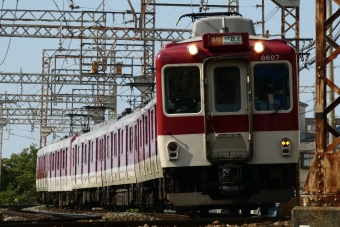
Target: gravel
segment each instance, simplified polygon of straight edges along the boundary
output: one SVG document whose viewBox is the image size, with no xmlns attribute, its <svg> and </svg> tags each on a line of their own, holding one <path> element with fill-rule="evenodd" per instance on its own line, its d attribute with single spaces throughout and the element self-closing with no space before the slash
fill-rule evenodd
<svg viewBox="0 0 340 227">
<path fill-rule="evenodd" d="M 24 210 L 43 212 L 49 213 L 58 211 L 58 213 L 68 213 L 73 215 L 76 214 L 88 214 L 96 216 L 102 216 L 102 219 L 99 221 L 122 221 L 129 220 L 133 221 L 134 220 L 138 221 L 149 220 L 163 220 L 170 215 L 162 214 L 144 214 L 132 212 L 111 212 L 101 211 L 95 212 L 97 211 L 87 212 L 89 211 L 76 212 L 68 210 L 62 211 L 55 209 L 47 208 L 44 206 L 37 206 L 35 207 L 27 208 Z M 290 227 L 290 221 L 282 221 L 274 222 L 268 221 L 261 223 L 257 223 L 238 225 L 232 225 L 225 223 L 221 223 L 217 220 L 210 224 L 204 227 Z M 10 220 L 23 220 L 19 217 L 6 217 L 3 221 Z M 177 219 L 186 219 L 187 217 L 182 215 L 178 215 Z M 153 226 L 143 225 L 146 227 L 155 227 Z"/>
</svg>

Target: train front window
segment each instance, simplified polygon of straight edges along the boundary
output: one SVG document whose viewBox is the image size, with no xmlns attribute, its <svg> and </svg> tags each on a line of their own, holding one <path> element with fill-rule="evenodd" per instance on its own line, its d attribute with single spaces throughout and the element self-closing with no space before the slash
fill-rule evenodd
<svg viewBox="0 0 340 227">
<path fill-rule="evenodd" d="M 283 110 L 287 110 L 291 107 L 290 98 L 290 85 L 289 68 L 287 64 L 283 63 L 278 63 L 274 64 L 258 64 L 254 66 L 254 95 L 255 109 L 258 111 Z"/>
<path fill-rule="evenodd" d="M 231 66 L 233 67 L 216 67 L 214 70 L 214 96 L 215 110 L 218 112 L 236 112 L 241 109 L 240 78 L 240 71 L 238 67 Z"/>
<path fill-rule="evenodd" d="M 164 80 L 165 110 L 168 114 L 189 113 L 197 113 L 201 111 L 200 76 L 199 67 L 169 67 L 165 69 Z"/>
</svg>

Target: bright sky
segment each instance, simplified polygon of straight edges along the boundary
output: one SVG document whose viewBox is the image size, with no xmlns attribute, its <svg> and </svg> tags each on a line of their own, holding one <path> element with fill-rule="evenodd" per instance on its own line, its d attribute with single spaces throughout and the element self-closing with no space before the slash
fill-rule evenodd
<svg viewBox="0 0 340 227">
<path fill-rule="evenodd" d="M 20 72 L 21 69 L 23 73 L 42 73 L 42 51 L 46 49 L 58 49 L 60 40 L 58 39 L 16 38 L 0 37 L 0 72 Z M 33 143 L 39 145 L 40 133 L 38 120 L 36 121 L 33 132 L 30 125 L 8 125 L 4 127 L 3 135 L 2 154 L 4 158 L 8 158 L 13 153 L 18 153 L 27 148 Z M 170 7 L 160 6 L 156 8 L 156 28 L 184 28 L 190 29 L 192 24 L 189 18 L 182 19 L 176 27 L 175 26 L 176 21 L 181 15 L 198 11 L 198 7 Z M 64 0 L 2 0 L 1 5 L 1 9 L 19 9 L 52 10 L 69 10 L 68 1 Z M 311 0 L 300 0 L 300 38 L 315 38 L 315 1 Z M 265 28 L 271 34 L 280 34 L 281 26 L 281 10 L 270 0 L 265 0 Z M 254 5 L 261 5 L 261 0 L 239 0 L 240 8 L 239 12 L 245 17 L 249 17 L 254 21 L 261 21 L 261 8 Z M 0 83 L 0 89 L 2 94 L 40 94 L 41 85 L 13 85 Z M 127 1 L 121 0 L 105 0 L 105 10 L 109 11 L 122 12 L 130 9 Z M 310 66 L 310 70 L 303 70 L 300 74 L 300 84 L 304 86 L 313 86 L 315 79 L 315 68 Z M 72 0 L 75 4 L 80 6 L 80 10 L 94 10 L 103 2 L 100 0 Z M 311 93 L 309 94 L 301 94 L 300 101 L 307 103 L 309 106 L 307 109 L 309 118 L 313 116 L 313 97 Z M 76 40 L 62 39 L 62 46 L 65 48 L 79 48 L 80 41 Z M 163 0 L 156 3 L 199 4 L 200 0 Z M 117 16 L 114 21 L 107 23 L 108 26 L 130 27 L 135 25 L 131 24 L 123 25 L 121 16 Z M 212 5 L 228 4 L 228 0 L 206 0 L 205 2 Z M 39 108 L 39 103 L 20 103 L 21 108 Z M 130 0 L 136 12 L 140 12 L 140 0 Z M 118 113 L 128 106 L 126 102 L 118 100 Z M 261 35 L 262 31 L 261 25 L 256 25 L 256 33 Z M 1 24 L 21 23 L 23 22 L 0 21 Z M 225 9 L 210 9 L 208 12 L 218 11 L 219 12 L 225 11 Z M 52 136 L 50 135 L 47 140 L 48 144 L 52 142 Z M 132 19 L 132 16 L 127 14 L 125 20 Z M 314 51 L 312 51 L 310 56 L 314 56 Z M 36 22 L 36 24 L 43 24 L 43 22 Z M 68 93 L 72 94 L 72 87 Z M 10 107 L 7 103 L 3 107 Z M 68 62 L 64 64 L 72 64 L 74 63 Z M 12 104 L 11 109 L 16 107 Z M 293 37 L 288 35 L 285 37 Z M 3 10 L 0 13 L 3 14 Z"/>
</svg>

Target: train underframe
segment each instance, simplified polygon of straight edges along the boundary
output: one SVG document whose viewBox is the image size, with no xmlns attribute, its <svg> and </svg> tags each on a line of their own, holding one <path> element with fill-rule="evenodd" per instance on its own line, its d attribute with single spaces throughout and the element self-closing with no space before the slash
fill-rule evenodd
<svg viewBox="0 0 340 227">
<path fill-rule="evenodd" d="M 60 208 L 67 207 L 72 207 L 76 209 L 91 209 L 94 207 L 102 207 L 108 210 L 119 211 L 125 211 L 129 209 L 138 209 L 139 212 L 163 212 L 165 208 L 175 210 L 179 213 L 193 212 L 194 211 L 206 212 L 210 209 L 225 209 L 232 213 L 241 212 L 247 213 L 251 210 L 261 207 L 262 214 L 265 214 L 269 207 L 273 206 L 277 203 L 284 203 L 295 197 L 295 189 L 297 185 L 297 164 L 278 164 L 258 165 L 236 164 L 225 164 L 206 167 L 195 167 L 167 168 L 163 169 L 163 178 L 155 179 L 147 182 L 125 185 L 119 185 L 96 188 L 81 189 L 65 192 L 37 192 L 38 202 Z"/>
</svg>

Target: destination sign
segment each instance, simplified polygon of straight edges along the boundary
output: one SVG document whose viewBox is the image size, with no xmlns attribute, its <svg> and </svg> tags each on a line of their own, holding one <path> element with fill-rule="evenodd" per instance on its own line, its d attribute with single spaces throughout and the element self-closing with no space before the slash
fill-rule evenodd
<svg viewBox="0 0 340 227">
<path fill-rule="evenodd" d="M 240 35 L 231 35 L 227 36 L 214 36 L 210 37 L 210 46 L 214 46 L 227 45 L 241 44 L 243 43 L 242 36 Z"/>
<path fill-rule="evenodd" d="M 203 34 L 202 38 L 203 44 L 203 48 L 219 50 L 226 49 L 236 49 L 247 48 L 249 45 L 249 34 L 245 32 L 240 32 L 236 33 L 219 33 L 207 34 Z"/>
</svg>

